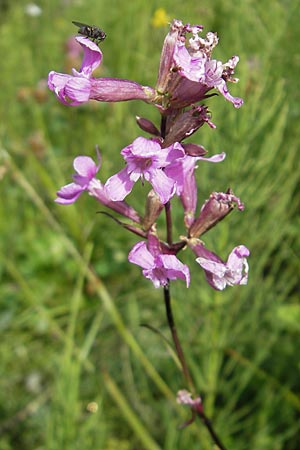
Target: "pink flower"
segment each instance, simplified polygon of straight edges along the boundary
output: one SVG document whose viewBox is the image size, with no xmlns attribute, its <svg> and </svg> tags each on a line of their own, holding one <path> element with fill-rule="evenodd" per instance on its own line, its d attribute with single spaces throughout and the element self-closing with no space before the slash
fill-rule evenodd
<svg viewBox="0 0 300 450">
<path fill-rule="evenodd" d="M 114 200 L 123 200 L 131 191 L 135 182 L 141 179 L 150 182 L 154 190 L 158 195 L 163 205 L 171 198 L 174 193 L 175 185 L 175 180 L 168 176 L 163 169 L 168 166 L 171 165 L 179 159 L 184 157 L 185 153 L 181 145 L 176 143 L 166 148 L 161 148 L 160 140 L 152 139 L 147 139 L 143 137 L 138 137 L 128 146 L 121 151 L 122 154 L 127 164 L 125 168 L 108 179 L 105 185 L 110 197 Z"/>
<path fill-rule="evenodd" d="M 163 254 L 160 248 L 158 238 L 153 234 L 149 232 L 148 239 L 148 243 L 143 241 L 136 244 L 129 253 L 128 260 L 133 263 L 138 265 L 143 268 L 143 274 L 147 279 L 151 280 L 156 288 L 168 285 L 169 280 L 174 280 L 178 278 L 185 279 L 187 287 L 189 286 L 190 278 L 189 270 L 187 266 L 180 262 L 176 256 L 171 254 Z"/>
<path fill-rule="evenodd" d="M 149 87 L 142 86 L 136 82 L 128 80 L 115 78 L 92 78 L 92 72 L 98 67 L 102 60 L 102 53 L 97 44 L 85 37 L 79 36 L 74 39 L 83 47 L 84 55 L 82 65 L 79 71 L 72 69 L 72 75 L 63 74 L 51 71 L 48 77 L 48 86 L 57 96 L 60 101 L 67 105 L 75 106 L 93 99 L 98 101 L 111 102 L 125 101 L 129 100 L 138 99 L 146 101 L 150 101 L 154 94 L 154 90 Z"/>
<path fill-rule="evenodd" d="M 202 408 L 202 401 L 200 396 L 196 397 L 196 399 L 194 399 L 192 398 L 192 394 L 188 391 L 184 389 L 177 391 L 177 397 L 176 399 L 177 403 L 190 406 L 193 409 L 198 410 Z"/>
<path fill-rule="evenodd" d="M 90 182 L 94 179 L 100 167 L 101 163 L 101 158 L 99 153 L 98 156 L 99 162 L 97 166 L 91 158 L 86 156 L 79 156 L 74 159 L 73 166 L 76 172 L 73 176 L 74 182 L 66 185 L 61 188 L 57 193 L 57 197 L 56 202 L 65 205 L 74 203 L 85 190 L 88 190 Z"/>
<path fill-rule="evenodd" d="M 113 201 L 109 196 L 102 183 L 95 177 L 101 166 L 101 156 L 99 152 L 97 152 L 98 160 L 98 165 L 96 165 L 92 158 L 85 156 L 79 156 L 74 159 L 73 166 L 76 172 L 73 176 L 73 182 L 62 187 L 57 193 L 57 197 L 54 202 L 64 205 L 68 205 L 74 203 L 85 190 L 92 196 L 96 198 L 101 204 L 134 221 L 135 222 L 139 223 L 141 219 L 136 211 L 124 201 Z"/>
<path fill-rule="evenodd" d="M 198 25 L 193 26 L 185 25 L 179 20 L 174 20 L 165 41 L 161 57 L 161 61 L 157 83 L 157 91 L 161 96 L 162 107 L 166 109 L 169 107 L 179 109 L 195 103 L 204 99 L 209 91 L 214 88 L 218 90 L 221 94 L 237 108 L 242 106 L 243 100 L 230 94 L 227 87 L 227 82 L 236 82 L 239 80 L 233 77 L 235 67 L 240 59 L 236 56 L 232 57 L 226 64 L 211 58 L 211 54 L 214 48 L 218 43 L 218 38 L 216 34 L 211 32 L 207 33 L 206 38 L 201 38 L 198 33 L 202 31 L 202 27 Z M 186 46 L 186 34 L 191 32 L 192 36 Z"/>
<path fill-rule="evenodd" d="M 197 188 L 195 176 L 195 172 L 197 161 L 206 161 L 215 163 L 223 161 L 227 155 L 223 152 L 222 153 L 214 155 L 210 157 L 196 156 L 191 156 L 187 155 L 183 158 L 176 161 L 171 165 L 166 167 L 165 171 L 166 175 L 176 181 L 176 194 L 180 197 L 184 210 L 184 219 L 187 229 L 193 222 L 197 204 Z M 183 144 L 184 150 L 188 150 L 190 144 Z"/>
<path fill-rule="evenodd" d="M 206 249 L 202 243 L 200 241 L 195 245 L 190 245 L 192 249 L 197 256 L 196 261 L 204 270 L 208 282 L 215 290 L 223 290 L 226 286 L 241 285 L 247 284 L 248 278 L 248 265 L 247 258 L 250 254 L 250 251 L 244 245 L 240 245 L 234 248 L 230 254 L 226 262 L 223 261 L 215 254 Z"/>
</svg>

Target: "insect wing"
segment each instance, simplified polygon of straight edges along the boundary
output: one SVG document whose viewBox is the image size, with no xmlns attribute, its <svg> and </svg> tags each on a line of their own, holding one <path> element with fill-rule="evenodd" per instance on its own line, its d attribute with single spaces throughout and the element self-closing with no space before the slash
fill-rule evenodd
<svg viewBox="0 0 300 450">
<path fill-rule="evenodd" d="M 74 21 L 71 22 L 76 26 L 80 28 L 85 27 L 91 28 L 90 27 L 90 26 L 86 24 L 80 22 Z"/>
</svg>

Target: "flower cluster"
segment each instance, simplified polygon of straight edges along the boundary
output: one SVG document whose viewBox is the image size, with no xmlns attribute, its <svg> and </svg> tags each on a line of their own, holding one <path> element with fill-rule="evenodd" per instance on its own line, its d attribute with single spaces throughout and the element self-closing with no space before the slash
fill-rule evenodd
<svg viewBox="0 0 300 450">
<path fill-rule="evenodd" d="M 215 90 L 238 109 L 243 103 L 242 99 L 231 96 L 227 86 L 227 82 L 237 82 L 233 75 L 239 57 L 235 56 L 225 63 L 211 58 L 212 51 L 219 41 L 215 33 L 207 33 L 205 38 L 199 37 L 203 27 L 197 25 L 193 26 L 174 20 L 165 39 L 161 55 L 157 81 L 155 87 L 144 86 L 135 81 L 115 78 L 93 78 L 92 73 L 102 62 L 102 53 L 98 45 L 85 37 L 76 37 L 84 52 L 82 65 L 79 71 L 73 69 L 72 75 L 50 72 L 47 84 L 62 103 L 73 106 L 92 100 L 107 102 L 115 102 L 139 99 L 155 106 L 162 117 L 159 128 L 147 118 L 136 117 L 140 129 L 149 134 L 148 138 L 140 136 L 122 150 L 121 154 L 126 164 L 124 168 L 103 183 L 96 177 L 101 165 L 101 155 L 97 150 L 97 165 L 89 156 L 78 156 L 74 161 L 73 182 L 61 188 L 57 193 L 56 202 L 65 205 L 74 203 L 84 191 L 105 206 L 132 221 L 131 225 L 120 222 L 125 228 L 144 238 L 129 251 L 128 260 L 142 268 L 144 276 L 152 281 L 155 287 L 167 286 L 170 281 L 181 277 L 189 287 L 190 279 L 189 268 L 178 259 L 177 254 L 186 246 L 196 254 L 196 261 L 204 270 L 207 281 L 214 289 L 222 290 L 228 285 L 247 284 L 249 251 L 243 244 L 233 248 L 226 262 L 207 248 L 200 237 L 224 218 L 235 208 L 243 210 L 243 203 L 229 190 L 224 193 L 213 192 L 197 213 L 198 194 L 195 173 L 198 166 L 205 162 L 221 163 L 227 155 L 220 153 L 207 158 L 204 146 L 184 141 L 204 125 L 215 128 L 208 109 L 203 103 L 208 96 L 215 95 L 210 91 Z M 171 201 L 175 196 L 179 197 L 183 210 L 183 218 L 186 234 L 174 242 L 172 238 Z M 147 190 L 145 197 L 145 212 L 143 216 L 124 200 L 132 191 L 136 182 L 141 182 Z M 166 242 L 162 241 L 155 222 L 164 209 L 166 213 Z"/>
</svg>

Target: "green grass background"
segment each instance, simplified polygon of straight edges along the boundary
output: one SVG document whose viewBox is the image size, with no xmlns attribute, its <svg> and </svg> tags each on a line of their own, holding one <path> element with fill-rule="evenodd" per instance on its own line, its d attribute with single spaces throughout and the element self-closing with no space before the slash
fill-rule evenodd
<svg viewBox="0 0 300 450">
<path fill-rule="evenodd" d="M 299 209 L 300 205 L 299 134 L 300 105 L 299 82 L 300 60 L 299 33 L 300 7 L 297 0 L 226 0 L 98 1 L 39 1 L 43 13 L 38 17 L 30 17 L 23 12 L 26 2 L 1 0 L 0 31 L 1 73 L 0 106 L 0 302 L 1 306 L 0 387 L 0 450 L 199 450 L 214 448 L 205 428 L 198 422 L 181 431 L 178 426 L 189 418 L 189 411 L 176 405 L 175 394 L 184 384 L 176 362 L 161 337 L 140 325 L 145 322 L 169 337 L 161 291 L 142 278 L 139 268 L 127 263 L 127 253 L 137 239 L 97 212 L 100 208 L 91 197 L 83 196 L 74 206 L 62 207 L 53 202 L 56 190 L 71 179 L 73 157 L 79 154 L 95 155 L 94 146 L 99 145 L 103 155 L 102 180 L 121 168 L 119 151 L 140 134 L 134 119 L 135 115 L 146 116 L 157 122 L 159 118 L 154 108 L 138 102 L 119 104 L 91 104 L 76 108 L 63 106 L 42 85 L 50 70 L 66 71 L 65 40 L 75 32 L 71 20 L 99 24 L 109 35 L 102 45 L 104 60 L 101 75 L 128 78 L 153 86 L 156 79 L 161 47 L 167 28 L 153 28 L 150 22 L 156 9 L 163 6 L 169 16 L 205 26 L 205 31 L 217 31 L 221 40 L 213 55 L 224 61 L 236 53 L 241 59 L 236 71 L 241 81 L 230 89 L 233 94 L 244 98 L 246 104 L 238 111 L 220 97 L 207 100 L 218 129 L 213 131 L 204 126 L 193 139 L 214 153 L 226 150 L 227 158 L 221 165 L 201 164 L 197 172 L 200 199 L 206 199 L 211 191 L 224 191 L 229 185 L 247 206 L 243 213 L 235 212 L 205 237 L 206 245 L 225 259 L 234 246 L 242 243 L 251 249 L 249 285 L 215 292 L 207 285 L 202 272 L 187 252 L 180 256 L 191 265 L 192 281 L 188 291 L 180 280 L 172 285 L 174 314 L 187 359 L 207 412 L 229 450 L 299 450 L 300 374 L 299 340 L 300 332 L 299 275 L 300 270 Z M 183 233 L 181 212 L 174 209 L 176 233 Z M 133 196 L 132 201 L 142 213 L 141 195 Z M 86 408 L 90 402 L 98 403 L 98 411 L 92 414 Z"/>
</svg>

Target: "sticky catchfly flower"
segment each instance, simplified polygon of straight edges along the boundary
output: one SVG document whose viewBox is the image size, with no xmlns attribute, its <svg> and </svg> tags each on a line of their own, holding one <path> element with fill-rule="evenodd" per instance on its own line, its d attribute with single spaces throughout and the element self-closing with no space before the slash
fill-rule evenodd
<svg viewBox="0 0 300 450">
<path fill-rule="evenodd" d="M 124 201 L 113 201 L 109 196 L 101 181 L 96 178 L 95 177 L 101 166 L 101 156 L 99 151 L 97 151 L 98 165 L 96 165 L 92 158 L 85 156 L 79 156 L 74 159 L 73 166 L 76 172 L 73 176 L 73 182 L 62 187 L 57 193 L 57 197 L 54 202 L 64 205 L 69 205 L 74 203 L 84 191 L 86 191 L 103 205 L 130 219 L 135 222 L 139 223 L 141 219 L 138 213 Z"/>
<path fill-rule="evenodd" d="M 63 74 L 51 71 L 48 77 L 48 86 L 57 96 L 62 103 L 73 106 L 92 100 L 107 102 L 116 102 L 138 99 L 148 102 L 154 95 L 154 90 L 149 87 L 142 86 L 136 82 L 124 79 L 112 78 L 93 78 L 92 73 L 99 65 L 102 60 L 102 53 L 97 44 L 85 37 L 79 36 L 74 39 L 83 47 L 84 55 L 82 65 L 79 71 L 72 69 L 72 75 Z"/>
<path fill-rule="evenodd" d="M 229 61 L 225 63 L 211 58 L 212 51 L 218 43 L 218 38 L 216 34 L 209 32 L 204 39 L 199 36 L 203 27 L 199 25 L 184 25 L 180 20 L 174 20 L 165 41 L 161 57 L 161 61 L 157 83 L 157 91 L 161 96 L 163 108 L 182 108 L 204 99 L 209 91 L 214 88 L 218 90 L 221 94 L 237 108 L 243 105 L 243 100 L 230 94 L 227 87 L 227 82 L 236 82 L 239 80 L 233 77 L 235 67 L 240 59 L 234 55 Z M 191 33 L 192 36 L 187 42 L 186 33 Z"/>
<path fill-rule="evenodd" d="M 180 278 L 186 281 L 187 288 L 189 286 L 190 278 L 189 268 L 185 264 L 181 263 L 175 255 L 162 253 L 159 244 L 158 238 L 153 234 L 149 233 L 147 243 L 143 241 L 136 244 L 129 253 L 128 260 L 133 263 L 139 265 L 143 270 L 143 274 L 147 279 L 151 280 L 156 288 L 168 285 L 169 280 L 174 280 Z"/>
<path fill-rule="evenodd" d="M 84 156 L 80 156 L 76 157 L 73 163 L 73 166 L 76 172 L 73 176 L 74 182 L 66 185 L 61 188 L 57 193 L 57 197 L 56 202 L 65 205 L 74 203 L 78 199 L 82 192 L 88 190 L 90 182 L 94 179 L 101 165 L 101 158 L 99 152 L 98 155 L 99 162 L 97 166 L 91 157 Z"/>
<path fill-rule="evenodd" d="M 240 245 L 234 248 L 230 254 L 226 263 L 214 253 L 206 249 L 204 245 L 199 241 L 195 244 L 189 245 L 197 256 L 196 261 L 204 270 L 208 282 L 215 290 L 223 290 L 226 286 L 241 285 L 247 284 L 248 278 L 248 265 L 247 258 L 250 254 L 250 251 L 244 245 Z"/>
<path fill-rule="evenodd" d="M 123 200 L 131 191 L 135 182 L 140 179 L 148 181 L 152 186 L 154 190 L 158 195 L 163 205 L 171 198 L 174 193 L 175 185 L 175 181 L 165 173 L 163 169 L 185 156 L 184 149 L 180 144 L 176 143 L 166 148 L 161 148 L 160 140 L 152 139 L 147 139 L 143 137 L 138 137 L 128 146 L 121 151 L 122 154 L 127 164 L 125 168 L 108 179 L 105 186 L 110 196 L 113 200 Z"/>
<path fill-rule="evenodd" d="M 216 163 L 225 160 L 226 155 L 223 151 L 222 153 L 214 155 L 210 157 L 197 156 L 197 157 L 187 155 L 183 158 L 176 161 L 171 165 L 166 167 L 165 171 L 167 175 L 176 181 L 176 194 L 180 197 L 184 210 L 184 219 L 187 229 L 193 222 L 197 204 L 197 188 L 195 176 L 195 170 L 197 167 L 197 161 L 204 161 Z M 185 145 L 182 146 L 187 150 Z"/>
</svg>

